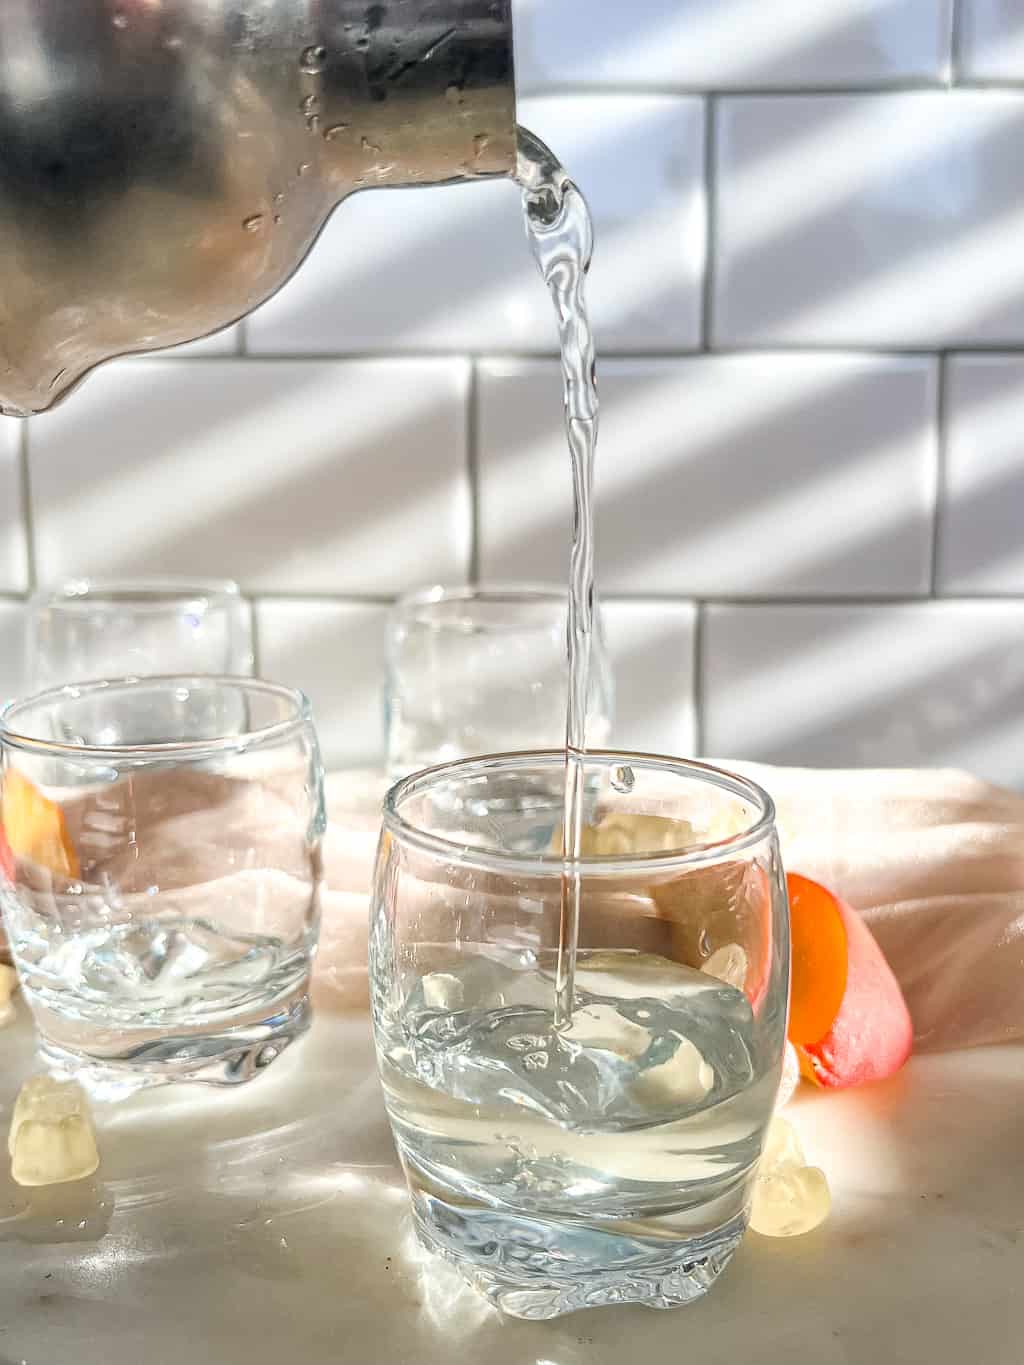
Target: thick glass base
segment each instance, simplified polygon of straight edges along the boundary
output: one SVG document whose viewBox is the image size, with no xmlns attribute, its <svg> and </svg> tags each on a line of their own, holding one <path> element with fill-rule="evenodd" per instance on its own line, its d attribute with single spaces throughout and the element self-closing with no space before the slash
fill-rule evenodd
<svg viewBox="0 0 1024 1365">
<path fill-rule="evenodd" d="M 251 1080 L 308 1030 L 313 1016 L 307 993 L 280 1002 L 271 1015 L 211 1032 L 134 1032 L 125 1034 L 124 1046 L 113 1052 L 108 1046 L 89 1051 L 87 1038 L 78 1046 L 70 1046 L 39 1033 L 39 1054 L 45 1066 L 53 1073 L 78 1081 L 96 1101 L 115 1101 L 146 1087 L 176 1082 L 197 1082 L 221 1086 L 236 1085 Z"/>
<path fill-rule="evenodd" d="M 695 1301 L 706 1293 L 730 1260 L 746 1230 L 747 1214 L 743 1211 L 721 1226 L 699 1236 L 680 1240 L 627 1232 L 627 1224 L 572 1223 L 519 1215 L 507 1210 L 449 1203 L 423 1190 L 412 1191 L 415 1228 L 422 1244 L 455 1264 L 470 1283 L 504 1313 L 524 1319 L 549 1319 L 584 1308 L 631 1303 L 665 1309 Z"/>
</svg>

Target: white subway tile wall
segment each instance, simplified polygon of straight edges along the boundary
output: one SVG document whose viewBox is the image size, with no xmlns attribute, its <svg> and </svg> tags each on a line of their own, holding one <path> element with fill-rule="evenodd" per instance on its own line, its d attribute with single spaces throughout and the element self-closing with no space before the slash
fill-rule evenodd
<svg viewBox="0 0 1024 1365">
<path fill-rule="evenodd" d="M 825 764 L 956 763 L 1024 788 L 1024 538 L 1016 511 L 1024 496 L 1024 79 L 1024 0 L 631 0 L 515 0 L 521 119 L 553 144 L 592 201 L 598 234 L 591 283 L 604 410 L 598 469 L 599 574 L 619 686 L 617 742 L 645 748 Z M 374 761 L 382 752 L 383 623 L 387 604 L 401 590 L 431 581 L 566 579 L 570 511 L 554 321 L 526 247 L 511 183 L 357 196 L 336 213 L 297 276 L 245 324 L 195 346 L 106 367 L 56 411 L 21 427 L 0 423 L 0 695 L 21 688 L 24 597 L 35 585 L 79 573 L 231 574 L 255 601 L 260 669 L 312 694 L 330 764 Z"/>
<path fill-rule="evenodd" d="M 937 361 L 929 358 L 786 354 L 605 361 L 599 372 L 602 403 L 600 464 L 596 487 L 599 583 L 610 593 L 714 596 L 908 594 L 927 592 L 930 586 L 933 506 L 935 498 Z M 479 564 L 483 578 L 511 578 L 527 563 L 544 578 L 564 578 L 570 507 L 557 361 L 481 361 L 478 378 Z"/>
<path fill-rule="evenodd" d="M 1024 79 L 1024 3 L 1020 0 L 960 0 L 961 6 L 957 71 L 964 79 L 988 82 Z"/>
</svg>

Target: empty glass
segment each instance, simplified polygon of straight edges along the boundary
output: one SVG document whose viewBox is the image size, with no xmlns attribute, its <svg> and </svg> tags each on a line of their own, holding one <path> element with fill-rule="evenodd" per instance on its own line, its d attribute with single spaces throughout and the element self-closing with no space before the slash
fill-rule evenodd
<svg viewBox="0 0 1024 1365">
<path fill-rule="evenodd" d="M 519 1317 L 546 1318 L 587 1306 L 627 1302 L 667 1308 L 703 1295 L 733 1254 L 747 1225 L 752 1180 L 780 1078 L 788 991 L 788 908 L 770 798 L 751 782 L 710 767 L 668 758 L 612 753 L 589 754 L 583 858 L 567 866 L 560 855 L 564 752 L 502 755 L 441 766 L 399 782 L 387 796 L 371 912 L 371 994 L 378 1060 L 389 1116 L 408 1181 L 420 1241 L 449 1258 L 500 1308 Z M 554 1010 L 563 874 L 581 876 L 582 901 L 573 1011 L 568 1027 L 556 1027 Z M 528 787 L 535 799 L 513 807 L 504 797 L 513 782 Z"/>
<path fill-rule="evenodd" d="M 388 628 L 385 702 L 388 768 L 392 780 L 428 766 L 461 757 L 564 744 L 567 695 L 567 598 L 564 590 L 516 586 L 430 588 L 401 599 L 391 613 Z M 587 732 L 593 745 L 608 742 L 613 713 L 613 681 L 598 610 L 592 656 Z"/>
<path fill-rule="evenodd" d="M 23 991 L 35 1017 L 44 1061 L 107 1097 L 161 1081 L 188 1079 L 222 1083 L 244 1082 L 309 1026 L 308 984 L 318 930 L 324 817 L 321 762 L 309 704 L 301 694 L 264 681 L 180 676 L 68 686 L 8 705 L 0 715 L 0 752 L 3 768 L 0 904 Z"/>
<path fill-rule="evenodd" d="M 252 675 L 253 651 L 250 610 L 233 581 L 199 583 L 169 578 L 120 582 L 79 579 L 37 594 L 30 606 L 28 652 L 29 690 L 35 691 L 72 682 L 114 677 L 188 673 Z"/>
</svg>

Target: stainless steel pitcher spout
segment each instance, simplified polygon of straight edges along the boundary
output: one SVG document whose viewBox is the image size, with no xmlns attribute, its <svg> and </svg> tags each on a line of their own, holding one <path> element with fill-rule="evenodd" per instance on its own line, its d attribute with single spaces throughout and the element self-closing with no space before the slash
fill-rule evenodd
<svg viewBox="0 0 1024 1365">
<path fill-rule="evenodd" d="M 45 410 L 103 359 L 192 340 L 237 321 L 277 290 L 299 265 L 333 208 L 352 192 L 375 187 L 439 184 L 513 173 L 516 153 L 510 0 L 33 0 L 1 0 L 0 5 L 0 411 L 20 416 Z"/>
</svg>

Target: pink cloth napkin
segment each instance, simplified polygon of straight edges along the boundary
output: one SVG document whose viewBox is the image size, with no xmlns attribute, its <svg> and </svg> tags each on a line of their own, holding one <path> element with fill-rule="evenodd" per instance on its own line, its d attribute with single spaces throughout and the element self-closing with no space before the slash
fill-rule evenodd
<svg viewBox="0 0 1024 1365">
<path fill-rule="evenodd" d="M 1024 1038 L 1024 797 L 952 770 L 827 770 L 776 768 L 739 762 L 724 765 L 745 772 L 767 789 L 776 801 L 785 867 L 821 881 L 864 914 L 902 985 L 914 1022 L 918 1050 L 942 1050 Z M 361 772 L 332 774 L 327 783 L 329 826 L 324 850 L 328 883 L 314 993 L 321 1005 L 360 1009 L 367 1004 L 366 943 L 368 896 L 379 826 L 378 811 L 385 783 L 378 774 Z"/>
</svg>

